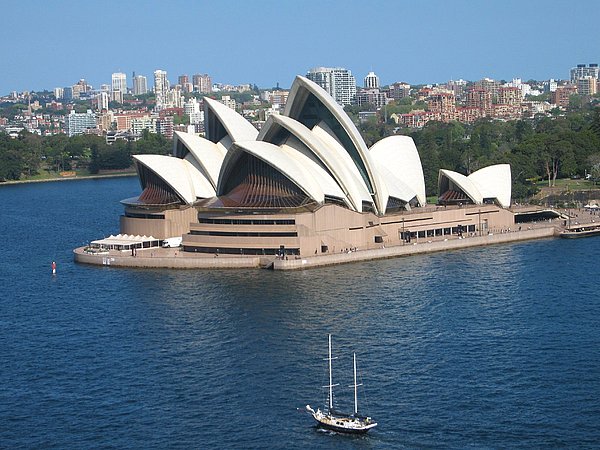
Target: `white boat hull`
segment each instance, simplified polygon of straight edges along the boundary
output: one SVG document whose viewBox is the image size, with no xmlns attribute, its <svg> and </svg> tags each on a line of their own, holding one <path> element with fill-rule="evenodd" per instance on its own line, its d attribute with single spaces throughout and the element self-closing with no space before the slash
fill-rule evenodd
<svg viewBox="0 0 600 450">
<path fill-rule="evenodd" d="M 307 405 L 307 409 L 318 424 L 323 427 L 338 432 L 359 434 L 361 433 L 365 433 L 372 428 L 376 427 L 377 423 L 368 418 L 337 416 L 330 414 L 326 414 L 318 409 L 315 411 Z"/>
</svg>

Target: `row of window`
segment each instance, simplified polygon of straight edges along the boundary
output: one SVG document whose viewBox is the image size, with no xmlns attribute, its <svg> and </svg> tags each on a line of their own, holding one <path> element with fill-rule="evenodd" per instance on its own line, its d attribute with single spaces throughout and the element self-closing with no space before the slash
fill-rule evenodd
<svg viewBox="0 0 600 450">
<path fill-rule="evenodd" d="M 400 231 L 399 235 L 401 239 L 416 238 L 422 238 L 439 236 L 456 235 L 461 235 L 464 233 L 469 233 L 477 231 L 475 225 L 460 225 L 455 227 L 441 228 L 412 232 L 406 229 L 404 232 Z"/>
<path fill-rule="evenodd" d="M 199 217 L 199 223 L 206 224 L 213 224 L 236 225 L 295 225 L 295 219 L 227 219 L 207 218 Z"/>
<path fill-rule="evenodd" d="M 194 235 L 213 236 L 241 237 L 296 237 L 298 236 L 297 232 L 246 232 L 234 231 L 230 232 L 222 231 L 213 231 L 195 230 L 191 230 L 190 234 Z"/>
<path fill-rule="evenodd" d="M 222 254 L 243 255 L 299 255 L 300 253 L 299 248 L 287 248 L 283 249 L 278 247 L 279 248 L 226 248 L 206 247 L 184 246 L 184 251 L 189 252 L 208 253 L 216 255 Z"/>
<path fill-rule="evenodd" d="M 125 216 L 129 218 L 148 219 L 165 219 L 165 215 L 163 214 L 153 214 L 135 213 L 127 212 L 126 211 Z"/>
</svg>

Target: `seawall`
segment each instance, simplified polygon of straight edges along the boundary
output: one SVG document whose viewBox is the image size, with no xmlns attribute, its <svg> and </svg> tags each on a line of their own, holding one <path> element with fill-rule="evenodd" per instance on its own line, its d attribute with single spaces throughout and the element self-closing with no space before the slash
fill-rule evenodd
<svg viewBox="0 0 600 450">
<path fill-rule="evenodd" d="M 466 237 L 461 239 L 455 238 L 439 241 L 425 241 L 392 247 L 318 256 L 289 260 L 276 260 L 273 265 L 273 270 L 290 270 L 307 269 L 330 265 L 406 256 L 466 248 L 499 244 L 528 240 L 555 237 L 555 227 L 541 228 L 490 235 Z"/>
<path fill-rule="evenodd" d="M 460 239 L 455 237 L 445 240 L 421 241 L 417 243 L 375 249 L 361 250 L 348 253 L 327 254 L 294 259 L 274 259 L 273 257 L 212 255 L 200 255 L 193 253 L 186 253 L 173 249 L 163 249 L 159 248 L 140 250 L 135 257 L 126 252 L 113 251 L 103 254 L 92 254 L 85 252 L 83 246 L 74 250 L 74 260 L 79 263 L 119 267 L 144 268 L 201 269 L 228 269 L 268 267 L 277 270 L 295 270 L 308 269 L 331 265 L 397 257 L 467 248 L 554 237 L 556 233 L 555 227 L 544 227 L 527 230 L 480 236 L 471 236 Z"/>
<path fill-rule="evenodd" d="M 161 268 L 184 269 L 223 269 L 256 268 L 260 267 L 261 258 L 257 257 L 229 257 L 225 256 L 215 257 L 214 255 L 206 256 L 198 256 L 195 254 L 186 254 L 182 252 L 175 252 L 167 250 L 157 249 L 150 251 L 152 249 L 140 250 L 134 258 L 127 252 L 111 251 L 106 254 L 90 254 L 86 252 L 81 247 L 74 250 L 74 260 L 79 263 L 119 267 L 142 268 Z"/>
</svg>

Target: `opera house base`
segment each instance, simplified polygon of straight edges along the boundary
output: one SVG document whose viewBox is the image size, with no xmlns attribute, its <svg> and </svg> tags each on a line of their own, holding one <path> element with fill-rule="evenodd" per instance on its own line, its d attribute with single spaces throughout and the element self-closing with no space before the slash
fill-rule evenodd
<svg viewBox="0 0 600 450">
<path fill-rule="evenodd" d="M 324 266 L 382 259 L 467 248 L 554 237 L 557 232 L 554 226 L 548 225 L 540 228 L 526 229 L 494 234 L 479 235 L 463 237 L 435 238 L 415 242 L 362 250 L 307 256 L 290 256 L 283 258 L 252 256 L 233 256 L 223 255 L 219 256 L 185 252 L 175 249 L 156 248 L 139 251 L 136 256 L 113 250 L 103 254 L 90 254 L 85 252 L 83 247 L 74 250 L 74 260 L 79 263 L 119 267 L 144 268 L 205 269 L 270 268 L 276 270 L 298 270 L 315 268 Z"/>
<path fill-rule="evenodd" d="M 499 244 L 536 239 L 548 238 L 556 236 L 556 231 L 554 227 L 544 227 L 535 229 L 480 236 L 474 236 L 437 241 L 423 241 L 419 243 L 414 243 L 376 249 L 296 259 L 276 260 L 273 265 L 273 270 L 294 270 L 315 268 L 325 266 L 380 259 L 384 259 L 428 253 Z"/>
</svg>

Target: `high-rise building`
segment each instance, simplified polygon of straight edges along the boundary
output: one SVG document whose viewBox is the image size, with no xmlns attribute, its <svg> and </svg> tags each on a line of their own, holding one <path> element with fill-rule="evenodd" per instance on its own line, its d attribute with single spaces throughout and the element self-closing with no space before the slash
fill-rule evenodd
<svg viewBox="0 0 600 450">
<path fill-rule="evenodd" d="M 167 78 L 167 72 L 163 70 L 156 70 L 154 73 L 154 91 L 156 98 L 157 106 L 160 105 L 162 106 L 165 101 L 167 93 L 168 93 L 170 86 L 169 82 Z"/>
<path fill-rule="evenodd" d="M 207 74 L 194 74 L 192 78 L 193 89 L 200 93 L 212 93 L 212 81 L 211 77 Z"/>
<path fill-rule="evenodd" d="M 181 86 L 181 90 L 184 92 L 189 93 L 193 91 L 193 87 L 192 83 L 190 83 L 188 75 L 184 74 L 185 75 L 180 75 L 178 78 L 178 85 Z"/>
<path fill-rule="evenodd" d="M 236 109 L 237 105 L 237 104 L 234 98 L 233 100 L 229 95 L 223 95 L 221 99 L 221 103 L 222 103 L 226 106 L 234 110 Z"/>
<path fill-rule="evenodd" d="M 360 106 L 368 104 L 372 105 L 378 109 L 382 107 L 387 104 L 387 96 L 377 88 L 371 88 L 369 89 L 362 89 L 358 91 L 355 97 L 357 106 Z"/>
<path fill-rule="evenodd" d="M 96 116 L 90 109 L 85 113 L 76 113 L 73 111 L 66 117 L 65 122 L 66 132 L 68 137 L 76 135 L 85 133 L 88 129 L 95 129 L 97 126 L 97 121 Z"/>
<path fill-rule="evenodd" d="M 491 93 L 492 99 L 495 102 L 498 98 L 498 93 L 500 86 L 500 82 L 489 78 L 483 78 L 483 79 L 474 83 L 475 87 L 481 89 L 485 90 L 487 92 Z"/>
<path fill-rule="evenodd" d="M 78 84 L 73 85 L 72 88 L 73 99 L 78 99 L 80 98 L 82 93 L 86 92 L 85 89 L 85 85 L 77 83 Z"/>
<path fill-rule="evenodd" d="M 343 106 L 350 104 L 355 100 L 356 94 L 356 81 L 350 70 L 343 68 L 334 68 L 318 67 L 312 69 L 307 73 L 306 77 L 320 86 L 330 95 L 332 96 L 337 103 Z"/>
<path fill-rule="evenodd" d="M 487 116 L 491 114 L 492 100 L 492 93 L 489 91 L 482 88 L 474 87 L 467 92 L 467 108 L 474 108 L 479 110 L 481 116 Z"/>
<path fill-rule="evenodd" d="M 123 92 L 120 90 L 113 90 L 112 92 L 111 90 L 111 95 L 110 97 L 111 101 L 122 104 L 123 102 Z"/>
<path fill-rule="evenodd" d="M 91 91 L 92 87 L 89 85 L 88 84 L 85 79 L 80 79 L 76 84 L 80 93 L 84 93 L 90 91 Z"/>
<path fill-rule="evenodd" d="M 377 89 L 380 87 L 379 82 L 379 77 L 372 71 L 370 71 L 364 79 L 364 88 L 367 89 Z"/>
<path fill-rule="evenodd" d="M 67 101 L 70 101 L 74 99 L 74 95 L 73 88 L 70 86 L 68 86 L 63 88 L 63 96 L 62 98 Z"/>
<path fill-rule="evenodd" d="M 502 104 L 515 106 L 520 105 L 522 98 L 522 90 L 518 87 L 513 87 L 503 86 L 499 88 L 499 103 Z"/>
<path fill-rule="evenodd" d="M 189 116 L 191 126 L 204 122 L 204 111 L 200 106 L 200 102 L 194 98 L 190 98 L 184 105 L 184 113 Z"/>
<path fill-rule="evenodd" d="M 436 114 L 437 119 L 444 122 L 448 122 L 457 119 L 457 115 L 455 97 L 454 93 L 446 92 L 435 92 L 428 98 L 427 103 L 430 111 Z"/>
<path fill-rule="evenodd" d="M 148 92 L 147 83 L 147 78 L 141 75 L 137 75 L 133 77 L 133 95 L 143 95 L 147 93 Z"/>
<path fill-rule="evenodd" d="M 107 92 L 101 92 L 99 93 L 97 97 L 96 96 L 98 110 L 103 111 L 107 111 L 109 108 L 109 96 Z"/>
<path fill-rule="evenodd" d="M 409 96 L 411 87 L 409 84 L 401 82 L 397 82 L 390 85 L 389 90 L 389 97 L 395 100 L 399 100 Z"/>
<path fill-rule="evenodd" d="M 550 80 L 544 82 L 544 92 L 553 92 L 557 90 L 558 84 L 554 79 L 550 79 Z"/>
<path fill-rule="evenodd" d="M 578 79 L 583 78 L 589 76 L 598 79 L 599 77 L 599 68 L 598 64 L 590 64 L 586 66 L 585 64 L 579 64 L 570 70 L 570 77 L 571 83 L 576 84 Z"/>
<path fill-rule="evenodd" d="M 57 100 L 60 99 L 62 99 L 64 95 L 64 89 L 59 87 L 55 87 L 57 88 L 54 88 L 54 95 Z"/>
<path fill-rule="evenodd" d="M 286 104 L 289 94 L 289 90 L 283 90 L 279 90 L 267 91 L 261 91 L 260 96 L 261 99 L 272 104 L 274 106 L 276 105 L 283 106 Z"/>
<path fill-rule="evenodd" d="M 119 91 L 123 94 L 127 94 L 127 87 L 126 74 L 124 73 L 113 73 L 112 76 L 112 81 L 111 88 L 112 92 Z"/>
<path fill-rule="evenodd" d="M 156 132 L 170 139 L 174 138 L 173 137 L 173 116 L 166 116 L 156 120 Z"/>
<path fill-rule="evenodd" d="M 456 99 L 460 100 L 464 98 L 464 94 L 466 89 L 467 83 L 465 80 L 461 79 L 457 80 L 451 80 L 446 83 L 446 85 L 447 89 L 452 91 L 454 94 Z"/>
<path fill-rule="evenodd" d="M 567 107 L 569 104 L 571 95 L 578 94 L 576 85 L 569 84 L 562 86 L 558 86 L 554 92 L 551 92 L 551 96 L 550 103 L 554 104 L 560 107 Z"/>
<path fill-rule="evenodd" d="M 589 96 L 597 94 L 597 82 L 598 82 L 597 78 L 590 76 L 586 76 L 577 79 L 577 90 L 578 94 L 585 96 Z"/>
</svg>

